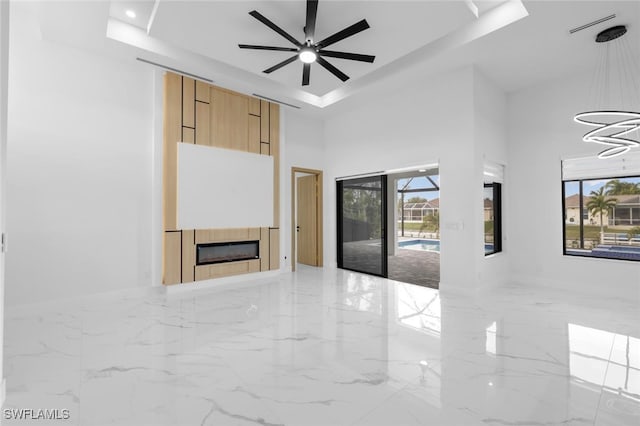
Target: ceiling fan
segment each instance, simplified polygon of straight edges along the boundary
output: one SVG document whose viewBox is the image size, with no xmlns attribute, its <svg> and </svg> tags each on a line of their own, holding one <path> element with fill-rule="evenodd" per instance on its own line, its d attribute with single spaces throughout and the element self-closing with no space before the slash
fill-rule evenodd
<svg viewBox="0 0 640 426">
<path fill-rule="evenodd" d="M 239 44 L 239 48 L 244 49 L 296 52 L 295 55 L 263 71 L 264 73 L 269 74 L 299 59 L 303 64 L 302 86 L 309 85 L 311 65 L 315 61 L 344 82 L 349 79 L 347 75 L 327 61 L 324 57 L 331 57 L 373 63 L 376 56 L 326 50 L 325 48 L 344 39 L 370 28 L 366 20 L 364 19 L 320 41 L 314 41 L 317 14 L 318 0 L 307 0 L 306 11 L 306 23 L 304 29 L 305 39 L 302 43 L 254 9 L 249 14 L 273 30 L 292 43 L 296 47 L 282 47 Z"/>
</svg>

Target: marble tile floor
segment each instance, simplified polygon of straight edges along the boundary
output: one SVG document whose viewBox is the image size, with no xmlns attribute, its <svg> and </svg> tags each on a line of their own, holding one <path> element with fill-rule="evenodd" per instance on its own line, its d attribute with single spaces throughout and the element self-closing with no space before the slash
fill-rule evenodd
<svg viewBox="0 0 640 426">
<path fill-rule="evenodd" d="M 355 425 L 607 425 L 640 425 L 640 327 L 638 301 L 603 299 L 551 291 L 506 287 L 479 296 L 458 296 L 432 289 L 340 270 L 303 268 L 296 272 L 210 289 L 167 295 L 160 289 L 142 289 L 9 309 L 5 318 L 5 368 L 7 392 L 2 425 Z M 7 409 L 69 409 L 69 420 L 7 420 Z"/>
</svg>

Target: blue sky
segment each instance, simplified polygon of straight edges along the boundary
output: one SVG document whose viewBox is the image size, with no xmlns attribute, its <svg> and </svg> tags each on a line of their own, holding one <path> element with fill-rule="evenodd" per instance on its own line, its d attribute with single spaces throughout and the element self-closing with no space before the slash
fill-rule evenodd
<svg viewBox="0 0 640 426">
<path fill-rule="evenodd" d="M 405 201 L 411 198 L 415 197 L 419 197 L 424 198 L 428 200 L 439 198 L 439 191 L 430 191 L 432 192 L 427 192 L 405 193 Z M 406 189 L 424 188 L 432 186 L 426 178 L 422 177 L 415 177 Z M 406 179 L 400 179 L 398 182 L 398 188 L 400 189 L 404 187 L 409 180 L 408 178 Z M 439 175 L 430 176 L 433 181 L 438 185 L 440 184 Z"/>
<path fill-rule="evenodd" d="M 606 184 L 606 182 L 613 179 L 593 179 L 595 180 L 584 181 L 584 195 L 588 195 L 592 191 L 597 191 Z M 579 193 L 579 185 L 576 183 L 569 183 L 565 185 L 565 194 L 567 197 Z M 640 177 L 636 177 L 632 178 L 620 178 L 619 180 L 623 182 L 640 183 Z"/>
</svg>

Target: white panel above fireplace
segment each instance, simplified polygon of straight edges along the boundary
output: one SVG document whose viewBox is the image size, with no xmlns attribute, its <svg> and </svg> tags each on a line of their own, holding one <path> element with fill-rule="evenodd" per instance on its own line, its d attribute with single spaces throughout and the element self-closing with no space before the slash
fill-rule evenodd
<svg viewBox="0 0 640 426">
<path fill-rule="evenodd" d="M 196 145 L 188 143 L 178 143 L 178 229 L 185 229 L 269 227 L 273 226 L 273 175 L 274 165 L 272 156 L 262 155 L 233 150 Z"/>
</svg>

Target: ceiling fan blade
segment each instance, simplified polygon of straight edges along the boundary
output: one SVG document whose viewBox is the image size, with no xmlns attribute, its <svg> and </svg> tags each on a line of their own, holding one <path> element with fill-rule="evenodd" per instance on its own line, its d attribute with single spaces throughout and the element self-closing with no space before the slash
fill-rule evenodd
<svg viewBox="0 0 640 426">
<path fill-rule="evenodd" d="M 308 86 L 309 84 L 310 74 L 311 64 L 309 63 L 304 63 L 303 69 L 303 73 L 302 86 Z"/>
<path fill-rule="evenodd" d="M 343 52 L 333 51 L 320 50 L 318 53 L 319 55 L 324 56 L 337 58 L 344 59 L 359 61 L 373 63 L 375 59 L 375 56 Z"/>
<path fill-rule="evenodd" d="M 313 40 L 315 32 L 317 14 L 318 0 L 307 0 L 306 19 L 305 30 L 305 34 L 306 40 Z"/>
<path fill-rule="evenodd" d="M 290 63 L 294 61 L 298 58 L 297 54 L 293 56 L 269 68 L 263 71 L 264 73 L 268 74 Z"/>
<path fill-rule="evenodd" d="M 298 41 L 285 31 L 267 18 L 254 9 L 249 14 L 279 34 L 285 38 L 293 44 L 299 47 L 302 45 Z"/>
<path fill-rule="evenodd" d="M 239 48 L 246 49 L 264 50 L 275 51 L 287 51 L 296 52 L 299 50 L 295 48 L 280 47 L 266 46 L 256 45 L 238 44 Z"/>
<path fill-rule="evenodd" d="M 337 77 L 344 82 L 345 81 L 349 79 L 349 77 L 334 66 L 321 57 L 319 55 L 316 60 L 319 64 L 329 71 Z"/>
<path fill-rule="evenodd" d="M 319 42 L 314 45 L 319 48 L 323 48 L 356 34 L 371 27 L 369 25 L 365 19 L 360 21 L 338 32 Z"/>
</svg>

